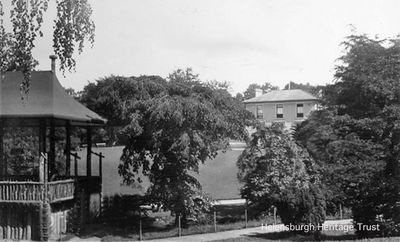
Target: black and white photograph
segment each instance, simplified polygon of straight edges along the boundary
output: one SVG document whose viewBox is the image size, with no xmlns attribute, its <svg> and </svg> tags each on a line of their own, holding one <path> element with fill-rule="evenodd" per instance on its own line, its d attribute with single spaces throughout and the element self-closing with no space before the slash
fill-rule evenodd
<svg viewBox="0 0 400 242">
<path fill-rule="evenodd" d="M 68 0 L 0 0 L 0 241 L 72 241 L 103 242 L 126 241 L 181 242 L 246 242 L 299 241 L 391 242 L 400 241 L 400 0 Z"/>
</svg>

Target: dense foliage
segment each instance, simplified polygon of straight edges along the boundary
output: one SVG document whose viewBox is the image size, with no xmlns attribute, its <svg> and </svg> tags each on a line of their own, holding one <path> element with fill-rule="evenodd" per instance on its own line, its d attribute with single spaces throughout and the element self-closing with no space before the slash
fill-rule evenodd
<svg viewBox="0 0 400 242">
<path fill-rule="evenodd" d="M 328 208 L 330 213 L 334 214 L 337 210 L 340 204 L 350 208 L 353 205 L 361 191 L 362 187 L 368 186 L 374 176 L 383 169 L 384 165 L 382 158 L 382 146 L 369 140 L 369 139 L 374 134 L 370 131 L 380 123 L 372 122 L 365 120 L 354 120 L 349 115 L 340 116 L 336 115 L 335 112 L 327 110 L 321 110 L 313 113 L 295 132 L 295 136 L 308 150 L 319 165 L 323 176 L 321 177 L 322 181 L 327 187 L 326 195 L 328 199 Z"/>
<path fill-rule="evenodd" d="M 39 179 L 39 127 L 20 127 L 12 126 L 4 128 L 3 147 L 3 156 L 6 168 L 4 175 L 11 176 L 15 176 L 30 177 L 26 179 Z M 70 174 L 66 174 L 66 156 L 65 152 L 66 138 L 66 131 L 64 127 L 55 127 L 55 166 L 51 173 L 55 176 L 65 176 Z M 72 135 L 71 146 L 72 150 L 76 149 L 79 144 L 79 140 L 76 136 L 77 129 L 73 129 Z M 47 143 L 46 151 L 50 149 L 48 141 Z M 47 134 L 49 135 L 51 129 L 47 128 Z"/>
<path fill-rule="evenodd" d="M 14 127 L 10 128 L 4 128 L 4 134 L 3 153 L 2 155 L 5 161 L 6 168 L 6 175 L 17 175 L 30 176 L 39 177 L 39 155 L 38 148 L 39 141 L 38 139 L 39 135 L 38 129 L 23 127 L 25 128 Z"/>
<path fill-rule="evenodd" d="M 325 86 L 319 85 L 315 86 L 310 84 L 311 83 L 301 84 L 303 83 L 298 83 L 291 81 L 290 82 L 290 83 L 285 85 L 283 89 L 284 90 L 295 89 L 299 89 L 307 92 L 314 95 L 315 97 L 319 97 L 320 95 L 320 91 L 322 91 L 324 87 Z"/>
<path fill-rule="evenodd" d="M 48 9 L 49 0 L 11 0 L 10 21 L 13 29 L 8 32 L 4 26 L 4 14 L 2 1 L 0 1 L 0 72 L 17 70 L 23 72 L 24 76 L 21 86 L 21 91 L 27 93 L 29 90 L 30 77 L 32 71 L 39 62 L 33 56 L 32 52 L 35 47 L 35 42 L 37 38 L 43 36 L 41 29 L 43 21 L 43 15 Z M 70 70 L 74 68 L 76 63 L 73 57 L 76 47 L 81 54 L 85 41 L 94 42 L 94 34 L 95 26 L 91 18 L 92 10 L 87 0 L 59 0 L 57 3 L 57 17 L 54 21 L 55 24 L 53 38 L 53 46 L 56 54 L 60 60 L 60 69 L 64 71 L 67 67 Z"/>
<path fill-rule="evenodd" d="M 145 100 L 160 95 L 165 89 L 165 80 L 157 76 L 146 76 L 134 77 L 110 76 L 99 79 L 94 83 L 89 83 L 80 94 L 79 101 L 86 105 L 89 108 L 104 117 L 107 118 L 108 122 L 104 130 L 100 129 L 95 133 L 110 145 L 116 144 L 120 144 L 117 138 L 117 134 L 121 128 L 129 124 L 131 119 L 130 117 L 132 109 L 132 105 L 139 100 Z"/>
<path fill-rule="evenodd" d="M 193 72 L 189 69 L 184 71 L 179 69 L 170 75 L 167 82 L 159 83 L 163 88 L 159 89 L 159 93 L 152 98 L 139 100 L 133 104 L 130 113 L 131 122 L 122 129 L 120 137 L 125 147 L 121 158 L 123 162 L 119 167 L 119 171 L 127 184 L 140 178 L 134 174 L 141 172 L 149 178 L 151 185 L 147 193 L 153 200 L 153 202 L 181 216 L 184 225 L 193 213 L 192 208 L 196 208 L 198 203 L 207 204 L 207 200 L 201 193 L 201 187 L 197 179 L 193 176 L 193 172 L 198 172 L 200 163 L 204 163 L 207 159 L 216 157 L 217 151 L 227 147 L 229 138 L 238 139 L 244 139 L 246 132 L 245 127 L 246 119 L 251 117 L 240 103 L 229 94 L 226 89 L 215 84 L 202 83 Z"/>
<path fill-rule="evenodd" d="M 319 224 L 323 223 L 325 219 L 325 199 L 320 181 L 317 165 L 307 151 L 296 143 L 289 133 L 278 126 L 266 127 L 260 124 L 254 134 L 248 146 L 243 152 L 238 160 L 239 178 L 244 185 L 241 191 L 242 196 L 252 203 L 266 210 L 273 206 L 277 208 L 278 213 L 285 225 L 302 225 L 314 224 L 316 229 Z"/>
<path fill-rule="evenodd" d="M 124 145 L 119 172 L 123 177 L 125 183 L 141 182 L 139 174 L 143 174 L 149 178 L 151 185 L 147 192 L 147 198 L 164 209 L 173 211 L 177 215 L 181 215 L 183 225 L 190 220 L 200 221 L 203 213 L 209 211 L 211 199 L 202 193 L 200 185 L 194 175 L 199 170 L 199 164 L 216 156 L 218 151 L 227 147 L 229 139 L 244 139 L 246 135 L 245 123 L 251 118 L 251 114 L 246 111 L 241 103 L 230 95 L 226 83 L 212 82 L 204 83 L 188 68 L 187 70 L 178 70 L 169 75 L 168 81 L 156 76 L 126 77 L 113 76 L 104 78 L 85 87 L 80 99 L 84 104 L 109 120 L 106 134 L 111 142 Z"/>
<path fill-rule="evenodd" d="M 347 53 L 340 59 L 341 63 L 336 69 L 336 83 L 327 87 L 323 94 L 326 108 L 315 113 L 297 129 L 296 136 L 307 148 L 316 161 L 323 167 L 324 181 L 330 188 L 331 193 L 330 202 L 335 203 L 343 203 L 352 208 L 355 222 L 366 224 L 380 224 L 380 231 L 358 230 L 360 236 L 367 236 L 373 234 L 386 235 L 400 235 L 400 229 L 400 192 L 399 164 L 400 148 L 400 39 L 391 39 L 385 40 L 371 39 L 363 35 L 348 36 L 344 43 Z"/>
</svg>

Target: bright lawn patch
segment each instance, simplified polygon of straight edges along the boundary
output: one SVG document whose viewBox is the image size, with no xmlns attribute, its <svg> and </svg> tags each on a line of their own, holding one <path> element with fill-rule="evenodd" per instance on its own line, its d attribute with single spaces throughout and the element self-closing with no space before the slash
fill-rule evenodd
<svg viewBox="0 0 400 242">
<path fill-rule="evenodd" d="M 207 160 L 204 164 L 200 164 L 199 173 L 195 175 L 201 184 L 204 192 L 209 194 L 215 199 L 223 199 L 240 198 L 239 190 L 240 186 L 237 176 L 238 170 L 236 166 L 236 162 L 238 157 L 242 151 L 236 150 L 229 150 L 226 152 L 220 152 L 216 158 L 212 160 Z M 123 185 L 121 176 L 118 173 L 118 166 L 120 163 L 120 158 L 122 154 L 123 146 L 117 146 L 113 147 L 107 147 L 93 148 L 93 152 L 101 152 L 105 157 L 103 163 L 103 194 L 106 196 L 111 196 L 117 194 L 128 195 L 143 194 L 149 185 L 148 180 L 144 177 L 142 177 L 143 183 L 135 183 L 130 186 Z M 78 161 L 79 175 L 84 175 L 86 171 L 86 150 L 83 150 L 77 153 L 82 159 Z M 92 156 L 92 171 L 93 175 L 98 175 L 98 160 L 96 156 Z"/>
</svg>

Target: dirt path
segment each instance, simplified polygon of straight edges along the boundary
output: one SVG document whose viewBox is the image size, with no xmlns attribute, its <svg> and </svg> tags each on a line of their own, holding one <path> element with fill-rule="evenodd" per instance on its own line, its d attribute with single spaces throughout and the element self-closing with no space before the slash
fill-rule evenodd
<svg viewBox="0 0 400 242">
<path fill-rule="evenodd" d="M 281 224 L 274 226 L 270 225 L 251 228 L 238 230 L 234 230 L 214 233 L 201 234 L 191 235 L 179 237 L 173 237 L 161 239 L 153 240 L 147 240 L 145 241 L 160 242 L 164 242 L 169 241 L 174 242 L 183 241 L 198 242 L 218 240 L 233 238 L 235 238 L 248 235 L 257 234 L 276 232 L 283 231 L 286 227 Z M 345 220 L 338 220 L 326 221 L 323 226 L 338 225 L 349 225 L 353 222 L 349 219 Z"/>
</svg>

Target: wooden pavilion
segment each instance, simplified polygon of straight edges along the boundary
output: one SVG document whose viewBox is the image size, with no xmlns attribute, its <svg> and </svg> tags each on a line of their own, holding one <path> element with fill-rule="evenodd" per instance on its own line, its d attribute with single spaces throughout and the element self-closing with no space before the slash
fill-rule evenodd
<svg viewBox="0 0 400 242">
<path fill-rule="evenodd" d="M 52 63 L 52 71 L 32 71 L 29 93 L 22 101 L 19 87 L 24 75 L 20 72 L 9 72 L 1 74 L 0 91 L 0 239 L 29 240 L 47 240 L 51 238 L 57 238 L 68 230 L 76 232 L 86 223 L 90 220 L 90 208 L 93 198 L 97 198 L 98 204 L 101 208 L 101 197 L 102 155 L 92 152 L 92 128 L 104 125 L 106 120 L 84 106 L 67 94 L 59 82 L 55 72 L 55 56 L 50 56 Z M 78 172 L 78 155 L 71 152 L 71 142 L 72 130 L 77 127 L 86 129 L 86 135 L 87 151 L 85 175 L 82 175 L 83 171 Z M 97 155 L 99 160 L 98 167 L 92 167 L 92 155 Z M 94 176 L 91 172 L 98 169 Z"/>
</svg>

